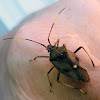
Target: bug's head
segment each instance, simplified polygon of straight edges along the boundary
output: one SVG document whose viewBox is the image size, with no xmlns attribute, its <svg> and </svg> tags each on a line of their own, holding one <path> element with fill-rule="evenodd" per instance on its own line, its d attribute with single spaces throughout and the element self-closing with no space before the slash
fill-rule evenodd
<svg viewBox="0 0 100 100">
<path fill-rule="evenodd" d="M 48 52 L 52 52 L 55 48 L 55 46 L 49 45 L 47 47 Z"/>
</svg>

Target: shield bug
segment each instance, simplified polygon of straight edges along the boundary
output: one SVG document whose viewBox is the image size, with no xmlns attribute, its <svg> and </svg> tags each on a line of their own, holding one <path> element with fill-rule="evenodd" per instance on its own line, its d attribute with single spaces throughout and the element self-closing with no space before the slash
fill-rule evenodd
<svg viewBox="0 0 100 100">
<path fill-rule="evenodd" d="M 80 58 L 76 55 L 76 51 L 77 53 L 81 48 L 86 52 L 90 59 L 92 63 L 93 67 L 95 67 L 93 60 L 91 58 L 87 52 L 84 48 L 85 47 L 80 46 L 78 49 L 73 52 L 68 49 L 67 49 L 65 44 L 62 45 L 64 46 L 59 47 L 59 38 L 57 41 L 53 46 L 50 42 L 50 38 L 49 40 L 51 32 L 54 25 L 58 16 L 65 8 L 63 8 L 57 15 L 51 27 L 48 37 L 48 41 L 49 45 L 47 46 L 44 45 L 44 44 L 37 42 L 33 40 L 22 38 L 17 37 L 7 38 L 3 40 L 12 39 L 21 39 L 30 41 L 41 45 L 47 49 L 50 55 L 51 56 L 37 56 L 33 59 L 29 60 L 32 61 L 33 61 L 37 59 L 38 58 L 49 58 L 50 61 L 53 65 L 53 67 L 48 71 L 47 76 L 49 81 L 50 87 L 50 91 L 51 93 L 51 89 L 52 85 L 50 80 L 49 77 L 50 72 L 55 68 L 59 71 L 58 74 L 57 78 L 57 82 L 58 82 L 64 85 L 74 89 L 78 89 L 81 92 L 85 94 L 87 93 L 85 92 L 80 88 L 77 88 L 73 86 L 69 85 L 65 83 L 60 82 L 59 79 L 60 73 L 62 73 L 68 77 L 74 80 L 76 80 L 84 82 L 88 82 L 90 81 L 90 77 L 86 69 L 84 69 L 80 62 L 81 62 Z"/>
</svg>

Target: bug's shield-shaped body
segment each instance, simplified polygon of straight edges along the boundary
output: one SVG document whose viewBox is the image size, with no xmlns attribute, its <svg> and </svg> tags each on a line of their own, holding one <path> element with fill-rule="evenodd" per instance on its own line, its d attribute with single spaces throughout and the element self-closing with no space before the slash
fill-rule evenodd
<svg viewBox="0 0 100 100">
<path fill-rule="evenodd" d="M 69 50 L 65 48 L 67 47 L 64 45 L 62 47 L 58 47 L 52 46 L 52 50 L 50 52 L 50 60 L 53 65 L 60 71 L 58 72 L 61 72 L 70 78 L 74 80 L 79 80 L 85 82 L 89 82 L 90 80 L 90 78 L 87 72 L 83 67 L 82 69 L 82 66 L 80 62 L 81 62 L 80 58 L 75 54 Z"/>
</svg>

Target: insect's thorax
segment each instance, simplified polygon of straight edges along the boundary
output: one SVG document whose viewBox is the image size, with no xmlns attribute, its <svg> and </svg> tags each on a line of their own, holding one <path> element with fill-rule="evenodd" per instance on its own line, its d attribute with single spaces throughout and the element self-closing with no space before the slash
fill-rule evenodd
<svg viewBox="0 0 100 100">
<path fill-rule="evenodd" d="M 71 65 L 72 66 L 75 64 L 79 64 L 80 59 L 79 58 L 79 57 L 68 49 L 64 46 L 60 47 L 53 47 L 51 52 L 50 53 L 50 59 L 51 63 L 53 61 L 58 61 L 62 63 L 66 63 Z"/>
<path fill-rule="evenodd" d="M 50 53 L 50 60 L 57 60 L 55 59 L 63 60 L 61 59 L 67 58 L 67 52 L 66 47 L 65 49 L 62 45 L 62 47 L 54 47 L 52 51 Z"/>
</svg>

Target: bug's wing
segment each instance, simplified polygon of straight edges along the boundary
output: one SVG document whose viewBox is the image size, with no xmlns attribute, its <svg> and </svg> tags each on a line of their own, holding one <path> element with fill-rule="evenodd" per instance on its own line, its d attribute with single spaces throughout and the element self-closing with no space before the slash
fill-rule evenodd
<svg viewBox="0 0 100 100">
<path fill-rule="evenodd" d="M 86 70 L 83 68 L 77 65 L 77 68 L 73 68 L 73 66 L 69 65 L 71 64 L 65 61 L 67 59 L 62 59 L 64 60 L 56 61 L 51 61 L 54 66 L 62 73 L 68 77 L 74 80 L 79 80 L 85 82 L 89 82 L 90 80 L 90 78 Z"/>
<path fill-rule="evenodd" d="M 76 64 L 80 64 L 81 60 L 78 56 L 71 51 L 67 49 L 67 55 L 71 62 Z"/>
<path fill-rule="evenodd" d="M 64 72 L 65 75 L 74 80 L 79 80 L 85 82 L 89 82 L 90 81 L 90 77 L 85 69 L 82 68 L 78 66 L 78 68 L 76 68 L 66 72 L 67 73 Z M 63 69 L 63 71 L 64 71 L 64 70 Z"/>
<path fill-rule="evenodd" d="M 74 72 L 72 73 L 75 73 L 77 75 L 78 79 L 79 80 L 85 82 L 89 82 L 90 80 L 90 78 L 87 71 L 85 70 L 85 66 L 77 55 L 70 51 L 68 51 L 68 56 L 71 61 L 72 62 L 76 64 L 77 66 L 77 68 L 73 68 Z M 70 72 L 66 73 L 71 77 L 71 76 Z"/>
<path fill-rule="evenodd" d="M 71 71 L 67 71 L 66 73 L 63 73 L 68 77 L 74 80 L 78 80 L 78 77 L 74 70 L 69 70 Z"/>
<path fill-rule="evenodd" d="M 90 80 L 90 76 L 89 76 L 87 71 L 84 69 L 80 67 L 79 66 L 76 70 L 75 68 L 75 73 L 77 74 L 78 78 L 78 80 L 80 80 L 84 82 L 89 82 Z"/>
</svg>

